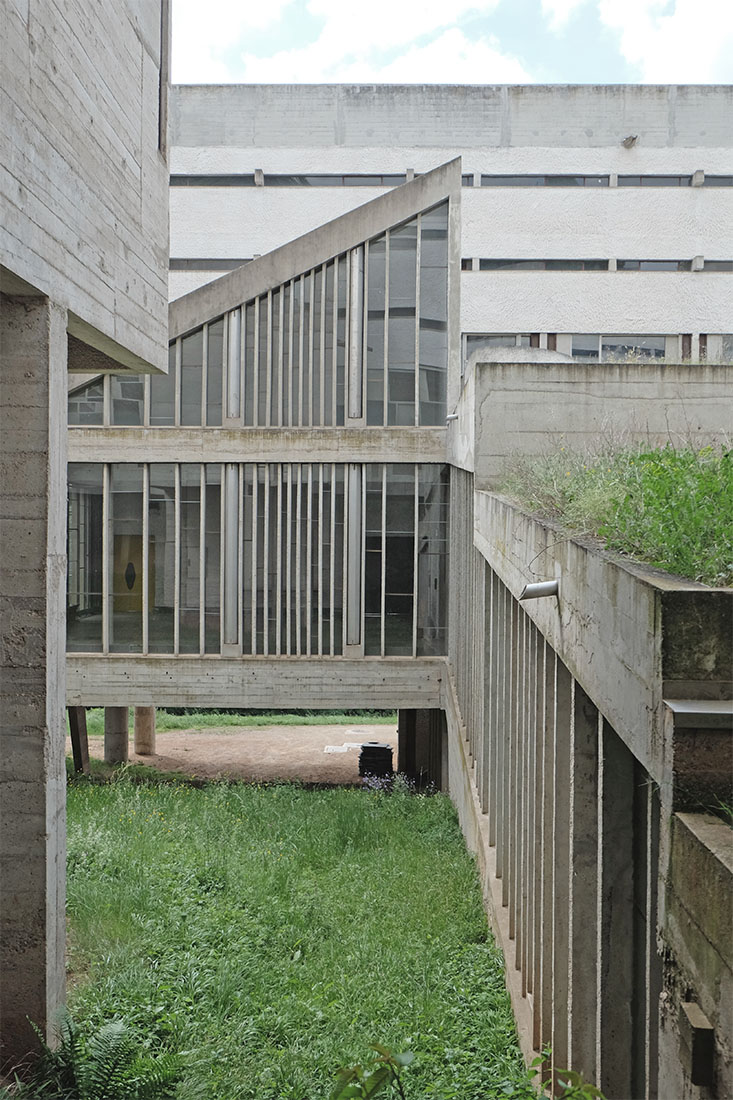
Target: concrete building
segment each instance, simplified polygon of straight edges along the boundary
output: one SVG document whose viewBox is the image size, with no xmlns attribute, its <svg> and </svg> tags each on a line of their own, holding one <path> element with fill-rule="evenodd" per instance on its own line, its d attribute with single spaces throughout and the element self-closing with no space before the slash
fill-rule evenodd
<svg viewBox="0 0 733 1100">
<path fill-rule="evenodd" d="M 494 490 L 510 454 L 589 442 L 605 432 L 654 441 L 723 439 L 729 426 L 733 228 L 729 88 L 490 88 L 229 87 L 175 89 L 172 118 L 170 369 L 166 379 L 87 375 L 72 383 L 69 402 L 68 704 L 121 708 L 124 756 L 127 706 L 394 707 L 400 711 L 400 764 L 449 790 L 479 865 L 526 1053 L 552 1043 L 556 1066 L 571 1065 L 597 1081 L 609 1097 L 722 1097 L 733 1086 L 730 1021 L 733 953 L 726 927 L 733 859 L 711 823 L 680 813 L 700 806 L 703 791 L 726 793 L 732 674 L 726 636 L 732 595 L 622 565 L 516 513 Z M 527 605 L 518 599 L 526 581 L 557 578 L 561 598 Z M 712 868 L 708 912 L 695 895 L 693 864 Z"/>
<path fill-rule="evenodd" d="M 66 513 L 66 396 L 68 371 L 113 372 L 123 380 L 142 371 L 166 372 L 168 12 L 166 0 L 129 0 L 89 12 L 61 3 L 10 3 L 2 3 L 0 106 L 0 201 L 3 211 L 0 235 L 1 454 L 0 553 L 3 646 L 0 661 L 0 1067 L 24 1055 L 36 1042 L 28 1017 L 48 1033 L 65 993 L 65 778 L 64 761 Z"/>
<path fill-rule="evenodd" d="M 730 133 L 731 89 L 723 87 L 571 86 L 269 86 L 175 87 L 171 106 L 171 298 L 176 298 L 246 259 L 268 251 L 420 173 L 456 157 L 462 157 L 461 296 L 460 326 L 466 352 L 478 346 L 514 344 L 552 349 L 588 360 L 633 354 L 650 357 L 728 359 L 733 355 L 730 280 L 733 264 Z"/>
</svg>

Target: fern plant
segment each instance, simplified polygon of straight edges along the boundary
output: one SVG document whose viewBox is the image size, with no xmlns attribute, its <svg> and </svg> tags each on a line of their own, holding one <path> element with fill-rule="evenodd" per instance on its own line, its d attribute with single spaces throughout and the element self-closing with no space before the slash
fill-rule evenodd
<svg viewBox="0 0 733 1100">
<path fill-rule="evenodd" d="M 66 1014 L 61 1020 L 58 1031 L 58 1045 L 53 1049 L 46 1044 L 40 1032 L 41 1052 L 28 1080 L 22 1081 L 17 1077 L 15 1084 L 0 1090 L 0 1100 L 112 1100 L 167 1100 L 172 1097 L 181 1072 L 180 1058 L 170 1053 L 154 1056 L 141 1049 L 135 1034 L 120 1020 L 111 1020 L 89 1036 L 84 1036 L 70 1017 Z"/>
</svg>

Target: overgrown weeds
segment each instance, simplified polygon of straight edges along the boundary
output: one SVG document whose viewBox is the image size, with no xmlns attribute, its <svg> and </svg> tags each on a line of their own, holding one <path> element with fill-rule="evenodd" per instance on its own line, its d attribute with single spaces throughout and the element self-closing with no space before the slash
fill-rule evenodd
<svg viewBox="0 0 733 1100">
<path fill-rule="evenodd" d="M 571 451 L 562 446 L 552 454 L 515 458 L 501 488 L 529 510 L 554 519 L 572 531 L 600 537 L 608 548 L 678 575 L 715 586 L 733 584 L 733 451 L 708 446 L 702 449 L 665 447 L 661 448 L 637 447 L 607 448 L 585 453 Z"/>
<path fill-rule="evenodd" d="M 97 1027 L 112 1014 L 145 1031 L 157 1048 L 186 1051 L 184 1079 L 176 1094 L 179 1100 L 299 1100 L 329 1095 L 336 1067 L 357 1058 L 371 1036 L 393 1050 L 414 1049 L 416 1057 L 404 1085 L 407 1100 L 428 1097 L 483 1100 L 505 1082 L 526 1080 L 505 985 L 502 959 L 488 931 L 473 863 L 467 855 L 453 809 L 445 796 L 412 794 L 399 786 L 391 793 L 356 790 L 307 791 L 288 785 L 140 786 L 122 779 L 110 785 L 74 785 L 69 791 L 69 912 L 74 935 L 72 965 L 87 977 L 73 989 L 72 1012 L 84 1027 Z"/>
</svg>

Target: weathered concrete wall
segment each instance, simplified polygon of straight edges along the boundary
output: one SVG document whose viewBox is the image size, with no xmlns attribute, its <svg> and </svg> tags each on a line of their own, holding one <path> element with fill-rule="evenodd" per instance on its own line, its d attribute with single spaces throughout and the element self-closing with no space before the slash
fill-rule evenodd
<svg viewBox="0 0 733 1100">
<path fill-rule="evenodd" d="M 96 6 L 93 19 L 79 7 L 58 2 L 40 4 L 33 0 L 7 7 L 3 23 L 3 77 L 0 100 L 3 217 L 0 229 L 0 265 L 70 310 L 69 330 L 127 366 L 139 369 L 147 363 L 165 370 L 167 238 L 167 152 L 159 147 L 159 75 L 163 34 L 160 0 L 127 0 L 122 4 Z"/>
<path fill-rule="evenodd" d="M 236 707 L 280 710 L 285 702 L 295 708 L 327 709 L 332 708 L 424 709 L 441 706 L 441 685 L 445 675 L 444 658 L 252 658 L 139 656 L 128 654 L 90 656 L 70 653 L 67 657 L 67 705 L 102 706 L 159 706 Z"/>
<path fill-rule="evenodd" d="M 661 997 L 662 1019 L 659 1096 L 677 1096 L 682 1100 L 733 1095 L 733 1049 L 731 1031 L 733 1010 L 733 830 L 718 818 L 699 814 L 676 814 L 672 822 L 671 855 L 666 882 L 666 918 L 662 935 L 665 964 L 665 988 Z M 680 1084 L 679 1071 L 671 1072 L 678 1064 L 682 1040 L 680 1034 L 680 1002 L 696 1001 L 714 1030 L 714 1056 L 704 1064 L 710 1071 L 709 1083 L 696 1085 L 688 1071 Z"/>
<path fill-rule="evenodd" d="M 185 86 L 175 89 L 171 106 L 171 140 L 177 146 L 299 146 L 307 127 L 310 146 L 456 146 L 469 148 L 561 145 L 585 149 L 619 145 L 626 133 L 643 133 L 645 144 L 653 148 L 689 145 L 707 147 L 726 146 L 730 136 L 728 111 L 733 104 L 733 92 L 725 86 L 522 85 L 296 85 Z M 700 114 L 709 120 L 704 133 L 699 130 Z"/>
<path fill-rule="evenodd" d="M 619 560 L 523 513 L 503 498 L 474 489 L 471 474 L 455 470 L 452 479 L 450 657 L 442 694 L 449 732 L 449 785 L 470 850 L 475 851 L 491 922 L 504 951 L 507 978 L 525 1054 L 550 1043 L 555 1065 L 576 1068 L 614 1098 L 661 1096 L 683 1100 L 729 1096 L 732 1038 L 730 1028 L 731 831 L 721 824 L 717 842 L 674 810 L 721 792 L 730 800 L 733 673 L 730 646 L 733 591 L 714 590 Z M 707 1089 L 693 1088 L 680 1043 L 690 1030 L 678 1025 L 688 1001 L 697 1001 L 715 1029 L 715 1078 Z M 518 596 L 527 581 L 558 578 L 560 596 L 519 602 Z"/>
<path fill-rule="evenodd" d="M 64 741 L 65 669 L 64 665 L 66 456 L 66 312 L 44 299 L 0 297 L 0 354 L 3 365 L 3 401 L 0 407 L 0 603 L 4 630 L 0 658 L 0 1047 L 0 1066 L 30 1049 L 36 1041 L 27 1017 L 44 1030 L 63 1001 L 65 977 L 65 792 Z"/>
<path fill-rule="evenodd" d="M 729 397 L 733 383 L 733 367 L 701 364 L 611 363 L 596 364 L 566 363 L 476 362 L 474 357 L 475 384 L 472 392 L 465 384 L 458 407 L 460 425 L 474 416 L 474 465 L 477 489 L 496 488 L 510 457 L 554 452 L 562 446 L 571 451 L 625 441 L 649 442 L 652 446 L 684 442 L 700 446 L 712 441 L 725 442 L 729 428 Z M 471 463 L 466 454 L 467 429 L 452 422 L 448 431 L 448 459 L 468 467 Z"/>
</svg>

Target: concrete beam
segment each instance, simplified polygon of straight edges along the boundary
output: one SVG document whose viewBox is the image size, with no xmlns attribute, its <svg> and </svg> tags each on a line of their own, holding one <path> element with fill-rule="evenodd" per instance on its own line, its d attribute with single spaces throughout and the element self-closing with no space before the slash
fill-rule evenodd
<svg viewBox="0 0 733 1100">
<path fill-rule="evenodd" d="M 155 428 L 74 428 L 69 429 L 69 461 L 90 462 L 119 462 L 132 461 L 173 462 L 185 455 L 188 462 L 281 462 L 286 456 L 288 462 L 416 462 L 446 462 L 446 432 L 444 428 L 395 427 L 379 428 L 263 428 L 259 429 Z"/>
<path fill-rule="evenodd" d="M 135 655 L 131 654 L 97 655 L 67 654 L 67 694 L 69 705 L 102 706 L 125 706 L 132 701 L 137 706 L 193 706 L 209 708 L 229 707 L 280 710 L 285 706 L 301 709 L 362 708 L 394 709 L 439 707 L 446 666 L 445 658 L 244 658 Z"/>
</svg>

